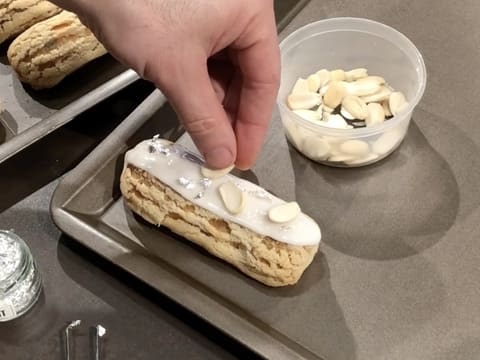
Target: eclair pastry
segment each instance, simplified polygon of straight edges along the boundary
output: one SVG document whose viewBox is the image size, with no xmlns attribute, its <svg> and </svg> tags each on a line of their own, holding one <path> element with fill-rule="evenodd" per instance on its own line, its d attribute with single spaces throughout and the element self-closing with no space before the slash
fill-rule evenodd
<svg viewBox="0 0 480 360">
<path fill-rule="evenodd" d="M 0 0 L 0 43 L 22 32 L 31 26 L 60 12 L 61 9 L 49 1 L 39 0 Z"/>
<path fill-rule="evenodd" d="M 21 81 L 29 84 L 36 89 L 50 88 L 56 85 L 68 75 L 93 60 L 107 53 L 107 51 L 88 28 L 82 24 L 76 15 L 70 12 L 63 11 L 57 15 L 34 25 L 17 37 L 9 47 L 7 54 L 10 64 L 18 75 Z"/>
<path fill-rule="evenodd" d="M 202 170 L 203 161 L 197 156 L 178 145 L 166 140 L 155 138 L 144 141 L 126 153 L 124 169 L 121 176 L 120 187 L 125 202 L 130 209 L 152 224 L 164 226 L 188 240 L 204 248 L 213 255 L 226 261 L 244 273 L 264 284 L 275 287 L 295 284 L 312 261 L 318 249 L 322 233 L 315 221 L 300 211 L 297 203 L 288 203 L 274 196 L 255 184 L 228 174 L 215 178 L 207 178 Z"/>
</svg>

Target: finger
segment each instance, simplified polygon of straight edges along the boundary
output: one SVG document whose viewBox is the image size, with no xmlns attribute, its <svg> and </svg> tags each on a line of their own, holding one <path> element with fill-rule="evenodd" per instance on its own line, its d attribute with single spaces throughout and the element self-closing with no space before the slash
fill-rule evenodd
<svg viewBox="0 0 480 360">
<path fill-rule="evenodd" d="M 241 169 L 247 169 L 251 167 L 256 159 L 263 143 L 278 90 L 279 84 L 280 62 L 279 51 L 275 27 L 272 14 L 270 25 L 260 40 L 253 43 L 245 47 L 240 43 L 237 55 L 238 65 L 242 72 L 242 84 L 235 127 L 235 131 L 237 139 L 237 155 L 236 166 Z"/>
<path fill-rule="evenodd" d="M 194 57 L 190 53 L 190 57 L 181 57 L 189 60 L 171 60 L 169 71 L 165 71 L 165 67 L 163 64 L 162 75 L 158 84 L 176 111 L 184 127 L 205 159 L 207 166 L 215 169 L 227 167 L 235 162 L 237 145 L 233 129 L 222 106 L 214 90 L 208 72 L 206 59 L 200 56 Z"/>
</svg>

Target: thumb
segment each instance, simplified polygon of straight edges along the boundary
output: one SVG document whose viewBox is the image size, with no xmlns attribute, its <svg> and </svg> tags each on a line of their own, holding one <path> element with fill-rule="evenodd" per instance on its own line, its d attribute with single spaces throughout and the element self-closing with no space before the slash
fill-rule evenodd
<svg viewBox="0 0 480 360">
<path fill-rule="evenodd" d="M 198 149 L 204 157 L 208 167 L 215 169 L 224 168 L 234 163 L 236 158 L 236 140 L 233 128 L 226 113 L 216 95 L 209 77 L 206 58 L 192 59 L 191 55 L 189 61 L 174 61 L 168 72 L 163 68 L 163 74 L 160 88 L 173 106 L 182 124 L 193 140 Z"/>
</svg>

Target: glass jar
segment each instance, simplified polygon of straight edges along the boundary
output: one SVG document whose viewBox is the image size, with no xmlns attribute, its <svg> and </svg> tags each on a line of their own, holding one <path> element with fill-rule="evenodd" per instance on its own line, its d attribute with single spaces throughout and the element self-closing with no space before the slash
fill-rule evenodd
<svg viewBox="0 0 480 360">
<path fill-rule="evenodd" d="M 23 240 L 11 231 L 0 230 L 0 322 L 12 320 L 17 318 L 26 313 L 37 301 L 41 292 L 41 278 L 33 258 L 29 249 Z"/>
</svg>

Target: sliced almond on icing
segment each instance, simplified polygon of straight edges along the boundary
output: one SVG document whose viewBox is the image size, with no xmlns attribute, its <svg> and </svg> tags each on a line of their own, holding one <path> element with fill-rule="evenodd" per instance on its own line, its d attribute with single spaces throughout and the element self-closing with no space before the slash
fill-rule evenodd
<svg viewBox="0 0 480 360">
<path fill-rule="evenodd" d="M 382 86 L 378 82 L 370 77 L 366 77 L 368 78 L 363 78 L 353 82 L 347 83 L 345 87 L 348 94 L 358 96 L 364 96 L 371 95 L 378 92 Z"/>
<path fill-rule="evenodd" d="M 376 102 L 380 102 L 389 98 L 389 97 L 392 92 L 389 88 L 385 86 L 381 86 L 379 91 L 371 95 L 361 97 L 362 100 L 366 103 Z"/>
<path fill-rule="evenodd" d="M 320 79 L 318 75 L 317 74 L 313 74 L 309 76 L 308 76 L 307 80 L 308 84 L 308 88 L 309 92 L 318 92 L 318 91 L 320 87 Z"/>
<path fill-rule="evenodd" d="M 322 114 L 321 112 L 310 110 L 305 110 L 301 109 L 303 110 L 293 110 L 293 112 L 304 119 L 311 121 L 317 121 L 321 120 Z"/>
<path fill-rule="evenodd" d="M 201 167 L 201 173 L 203 177 L 211 179 L 216 179 L 224 176 L 230 172 L 234 167 L 234 165 L 232 165 L 228 167 L 223 169 L 210 169 L 204 166 Z"/>
<path fill-rule="evenodd" d="M 351 82 L 359 79 L 364 78 L 368 76 L 368 72 L 367 69 L 363 68 L 357 68 L 346 72 L 345 74 L 346 80 L 347 81 Z"/>
<path fill-rule="evenodd" d="M 346 95 L 342 101 L 342 109 L 345 109 L 347 113 L 351 114 L 355 119 L 363 120 L 368 116 L 368 112 L 367 106 L 364 101 L 357 96 L 351 95 Z"/>
<path fill-rule="evenodd" d="M 378 103 L 370 103 L 367 105 L 368 111 L 368 115 L 365 120 L 365 123 L 367 127 L 383 123 L 385 120 L 385 113 L 384 109 L 382 105 Z"/>
<path fill-rule="evenodd" d="M 303 78 L 299 78 L 296 82 L 291 92 L 291 94 L 305 93 L 309 92 L 308 82 L 307 80 Z"/>
<path fill-rule="evenodd" d="M 268 213 L 268 217 L 272 222 L 279 223 L 285 223 L 293 220 L 302 212 L 297 202 L 290 202 L 288 203 L 282 204 L 271 208 Z"/>
<path fill-rule="evenodd" d="M 329 71 L 325 69 L 320 69 L 316 74 L 318 77 L 320 81 L 320 85 L 319 87 L 321 88 L 328 84 L 330 81 L 331 80 Z"/>
<path fill-rule="evenodd" d="M 338 69 L 330 71 L 330 77 L 331 81 L 343 81 L 346 79 L 345 72 L 345 71 L 341 69 Z"/>
<path fill-rule="evenodd" d="M 344 84 L 343 84 L 338 81 L 335 81 L 330 83 L 326 92 L 323 98 L 323 103 L 327 106 L 333 109 L 334 109 L 341 103 L 343 99 L 346 94 L 346 92 Z"/>
<path fill-rule="evenodd" d="M 398 114 L 402 109 L 408 105 L 408 104 L 402 92 L 394 92 L 390 95 L 389 100 L 389 107 L 391 112 L 394 116 Z"/>
<path fill-rule="evenodd" d="M 321 104 L 321 96 L 316 93 L 299 93 L 297 94 L 290 94 L 287 99 L 287 104 L 291 110 L 310 109 Z"/>
<path fill-rule="evenodd" d="M 246 198 L 244 192 L 239 189 L 233 182 L 229 181 L 222 184 L 219 188 L 219 192 L 226 209 L 232 214 L 235 215 L 240 214 L 243 210 L 245 206 Z"/>
</svg>

